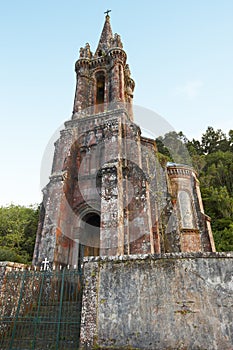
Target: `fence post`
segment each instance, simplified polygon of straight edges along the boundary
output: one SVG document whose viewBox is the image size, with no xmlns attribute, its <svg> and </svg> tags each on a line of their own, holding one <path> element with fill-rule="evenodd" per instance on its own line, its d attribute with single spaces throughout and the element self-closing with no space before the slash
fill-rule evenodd
<svg viewBox="0 0 233 350">
<path fill-rule="evenodd" d="M 61 323 L 60 325 L 61 321 L 62 312 L 63 296 L 64 288 L 65 272 L 65 267 L 62 271 L 62 281 L 61 285 L 60 300 L 59 306 L 58 323 L 56 339 L 56 350 L 58 350 L 59 344 L 60 331 Z"/>
<path fill-rule="evenodd" d="M 21 305 L 22 298 L 23 296 L 23 291 L 25 282 L 26 272 L 27 272 L 25 269 L 22 275 L 22 283 L 21 287 L 20 294 L 17 307 L 15 318 L 12 334 L 11 339 L 10 346 L 9 350 L 12 350 L 13 342 L 14 344 L 14 339 L 16 331 L 17 321 L 18 321 L 19 313 Z"/>
</svg>

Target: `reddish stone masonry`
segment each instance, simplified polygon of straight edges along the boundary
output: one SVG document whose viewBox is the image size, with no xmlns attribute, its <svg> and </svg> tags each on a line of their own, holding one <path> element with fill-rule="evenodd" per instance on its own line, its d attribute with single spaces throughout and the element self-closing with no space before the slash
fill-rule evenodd
<svg viewBox="0 0 233 350">
<path fill-rule="evenodd" d="M 113 35 L 109 18 L 107 14 L 96 52 L 92 54 L 89 43 L 80 49 L 80 56 L 75 65 L 77 80 L 72 119 L 65 123 L 65 128 L 56 142 L 50 183 L 45 187 L 42 209 L 35 247 L 33 263 L 38 266 L 46 257 L 51 262 L 63 265 L 80 265 L 84 256 L 94 255 L 155 254 L 177 252 L 196 252 L 215 251 L 214 243 L 209 219 L 204 213 L 198 180 L 195 172 L 189 165 L 171 164 L 165 168 L 159 165 L 156 141 L 142 136 L 140 127 L 133 122 L 133 95 L 135 84 L 132 78 L 123 45 L 118 34 Z"/>
</svg>

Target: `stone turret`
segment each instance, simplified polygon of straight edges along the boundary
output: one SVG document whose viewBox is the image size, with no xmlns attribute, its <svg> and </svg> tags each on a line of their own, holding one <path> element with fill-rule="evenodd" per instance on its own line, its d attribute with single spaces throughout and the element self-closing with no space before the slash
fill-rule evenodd
<svg viewBox="0 0 233 350">
<path fill-rule="evenodd" d="M 130 76 L 129 66 L 126 64 L 127 56 L 123 48 L 120 36 L 117 34 L 113 35 L 112 32 L 109 15 L 107 15 L 96 51 L 94 56 L 90 50 L 90 45 L 87 43 L 85 47 L 80 49 L 80 56 L 75 66 L 77 81 L 75 98 L 74 102 L 73 119 L 81 118 L 85 115 L 94 113 L 103 112 L 109 109 L 113 109 L 117 108 L 117 103 L 128 103 L 128 107 L 131 119 L 133 118 L 132 111 L 132 101 L 135 84 L 133 80 Z"/>
<path fill-rule="evenodd" d="M 210 219 L 206 214 L 205 216 L 197 175 L 193 168 L 180 164 L 168 164 L 167 170 L 171 200 L 173 211 L 172 219 L 167 227 L 167 239 L 171 251 L 180 251 L 184 252 L 195 251 L 215 251 L 215 247 L 210 224 Z M 174 236 L 173 231 L 175 227 L 176 235 L 176 240 L 172 239 Z"/>
</svg>

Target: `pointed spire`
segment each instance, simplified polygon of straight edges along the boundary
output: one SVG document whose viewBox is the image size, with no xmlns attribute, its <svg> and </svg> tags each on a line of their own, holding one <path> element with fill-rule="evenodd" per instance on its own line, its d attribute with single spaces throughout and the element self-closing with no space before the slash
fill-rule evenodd
<svg viewBox="0 0 233 350">
<path fill-rule="evenodd" d="M 104 26 L 101 34 L 100 38 L 95 55 L 96 56 L 102 56 L 104 52 L 105 54 L 109 48 L 110 48 L 113 37 L 110 21 L 110 17 L 107 12 L 107 14 L 105 20 Z M 108 12 L 110 11 L 106 11 Z"/>
</svg>

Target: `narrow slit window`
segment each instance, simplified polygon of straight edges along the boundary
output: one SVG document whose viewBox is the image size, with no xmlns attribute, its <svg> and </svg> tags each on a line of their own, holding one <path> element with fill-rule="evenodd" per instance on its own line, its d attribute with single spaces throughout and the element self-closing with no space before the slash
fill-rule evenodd
<svg viewBox="0 0 233 350">
<path fill-rule="evenodd" d="M 96 103 L 99 104 L 103 104 L 104 102 L 105 86 L 105 80 L 104 76 L 99 76 L 97 79 L 97 86 L 96 99 Z"/>
</svg>

